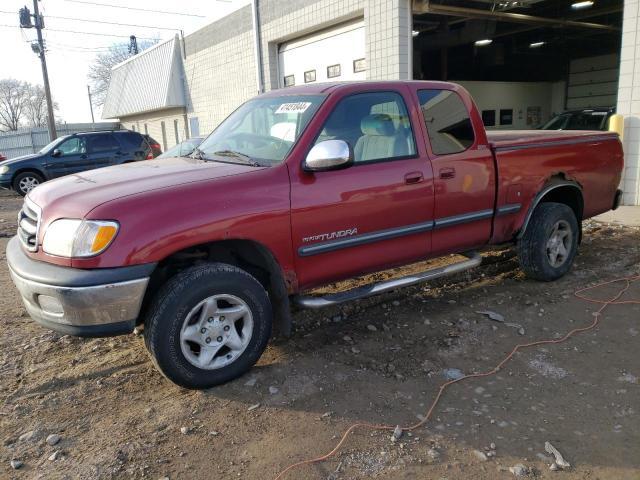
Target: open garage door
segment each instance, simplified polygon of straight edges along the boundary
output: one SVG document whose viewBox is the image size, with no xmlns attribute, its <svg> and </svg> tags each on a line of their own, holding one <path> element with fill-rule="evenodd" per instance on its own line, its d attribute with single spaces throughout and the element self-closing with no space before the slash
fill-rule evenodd
<svg viewBox="0 0 640 480">
<path fill-rule="evenodd" d="M 587 112 L 573 112 L 564 116 L 592 115 L 609 116 L 616 106 L 618 85 L 622 22 L 623 0 L 414 0 L 413 19 L 414 41 L 413 76 L 417 79 L 447 80 L 462 84 L 475 97 L 487 129 L 531 129 L 543 126 L 554 116 L 568 110 L 592 109 Z M 559 128 L 578 128 L 583 124 L 591 129 L 595 123 L 578 117 L 579 121 L 555 122 L 548 125 L 565 125 Z M 606 129 L 607 122 L 595 122 Z"/>
<path fill-rule="evenodd" d="M 366 80 L 365 37 L 364 20 L 358 20 L 281 44 L 279 50 L 279 62 L 280 86 L 284 87 L 316 82 L 355 80 Z"/>
</svg>

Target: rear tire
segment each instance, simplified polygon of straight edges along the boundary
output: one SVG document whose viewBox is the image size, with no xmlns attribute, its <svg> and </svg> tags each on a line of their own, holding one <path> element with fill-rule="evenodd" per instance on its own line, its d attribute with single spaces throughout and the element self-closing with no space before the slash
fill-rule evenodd
<svg viewBox="0 0 640 480">
<path fill-rule="evenodd" d="M 578 222 L 572 209 L 565 204 L 551 202 L 538 205 L 535 210 L 522 238 L 518 244 L 518 254 L 521 267 L 529 278 L 543 281 L 553 281 L 565 275 L 570 269 L 577 253 L 579 230 Z"/>
<path fill-rule="evenodd" d="M 170 279 L 161 289 L 152 302 L 145 320 L 144 334 L 146 347 L 155 365 L 166 378 L 180 386 L 191 389 L 205 389 L 233 380 L 248 371 L 257 361 L 266 347 L 271 334 L 272 324 L 272 313 L 270 301 L 264 288 L 253 276 L 235 266 L 219 263 L 210 263 L 189 268 Z"/>
<path fill-rule="evenodd" d="M 16 192 L 20 195 L 24 197 L 34 188 L 44 182 L 44 178 L 39 174 L 35 172 L 22 172 L 15 177 L 13 181 L 13 187 Z"/>
</svg>

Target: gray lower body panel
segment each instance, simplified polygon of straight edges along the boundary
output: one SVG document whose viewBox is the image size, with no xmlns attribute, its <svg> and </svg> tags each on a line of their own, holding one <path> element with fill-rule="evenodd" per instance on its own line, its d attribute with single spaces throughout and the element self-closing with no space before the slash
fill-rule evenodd
<svg viewBox="0 0 640 480">
<path fill-rule="evenodd" d="M 7 247 L 7 259 L 12 279 L 19 292 L 28 313 L 37 322 L 49 328 L 65 333 L 84 336 L 103 336 L 131 332 L 139 315 L 154 264 L 120 268 L 84 270 L 58 266 L 34 260 L 27 256 L 22 250 L 15 236 Z"/>
</svg>

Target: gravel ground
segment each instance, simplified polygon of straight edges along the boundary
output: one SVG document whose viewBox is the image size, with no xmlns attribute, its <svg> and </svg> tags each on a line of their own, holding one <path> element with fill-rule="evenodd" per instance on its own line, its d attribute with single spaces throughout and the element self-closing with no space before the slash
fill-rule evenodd
<svg viewBox="0 0 640 480">
<path fill-rule="evenodd" d="M 6 243 L 13 234 L 21 198 L 0 191 L 0 453 L 0 478 L 153 478 L 270 479 L 290 463 L 328 452 L 352 422 L 415 423 L 427 410 L 446 374 L 491 370 L 516 343 L 555 337 L 592 321 L 594 306 L 573 297 L 573 291 L 593 283 L 640 272 L 640 230 L 590 222 L 574 270 L 566 277 L 549 285 L 525 280 L 509 248 L 489 252 L 482 267 L 457 277 L 320 312 L 295 312 L 296 330 L 291 339 L 275 339 L 253 371 L 236 381 L 202 393 L 182 390 L 164 380 L 151 366 L 141 338 L 133 335 L 103 339 L 81 339 L 55 334 L 35 325 L 27 316 L 10 281 L 4 257 Z M 568 479 L 640 479 L 640 357 L 636 351 L 640 335 L 640 305 L 618 305 L 606 310 L 600 327 L 562 344 L 525 350 L 494 376 L 461 382 L 446 392 L 428 424 L 392 442 L 390 432 L 355 431 L 336 458 L 291 472 L 287 479 L 515 479 L 509 468 L 521 464 L 530 477 Z M 552 462 L 543 445 L 549 440 L 572 465 L 567 471 L 553 472 L 548 468 Z M 496 312 L 519 327 L 505 325 L 475 312 L 485 310 Z M 628 298 L 640 299 L 639 283 L 628 292 Z M 614 288 L 604 288 L 598 295 L 610 296 Z"/>
</svg>

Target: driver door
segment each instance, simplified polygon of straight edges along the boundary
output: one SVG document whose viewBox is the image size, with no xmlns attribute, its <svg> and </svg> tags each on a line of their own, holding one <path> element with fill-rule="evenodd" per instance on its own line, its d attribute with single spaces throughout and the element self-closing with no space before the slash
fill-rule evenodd
<svg viewBox="0 0 640 480">
<path fill-rule="evenodd" d="M 84 137 L 74 136 L 61 143 L 49 154 L 44 167 L 49 178 L 55 178 L 67 175 L 73 172 L 76 165 L 88 162 L 88 157 L 87 153 L 86 140 Z"/>
<path fill-rule="evenodd" d="M 428 256 L 431 249 L 431 231 L 433 224 L 434 197 L 432 168 L 423 142 L 416 142 L 420 120 L 404 91 L 384 90 L 345 95 L 332 110 L 317 137 L 316 144 L 326 140 L 339 140 L 347 143 L 354 156 L 354 164 L 348 168 L 328 171 L 308 172 L 301 168 L 298 175 L 292 176 L 291 194 L 292 236 L 299 284 L 303 288 L 411 262 Z"/>
</svg>

